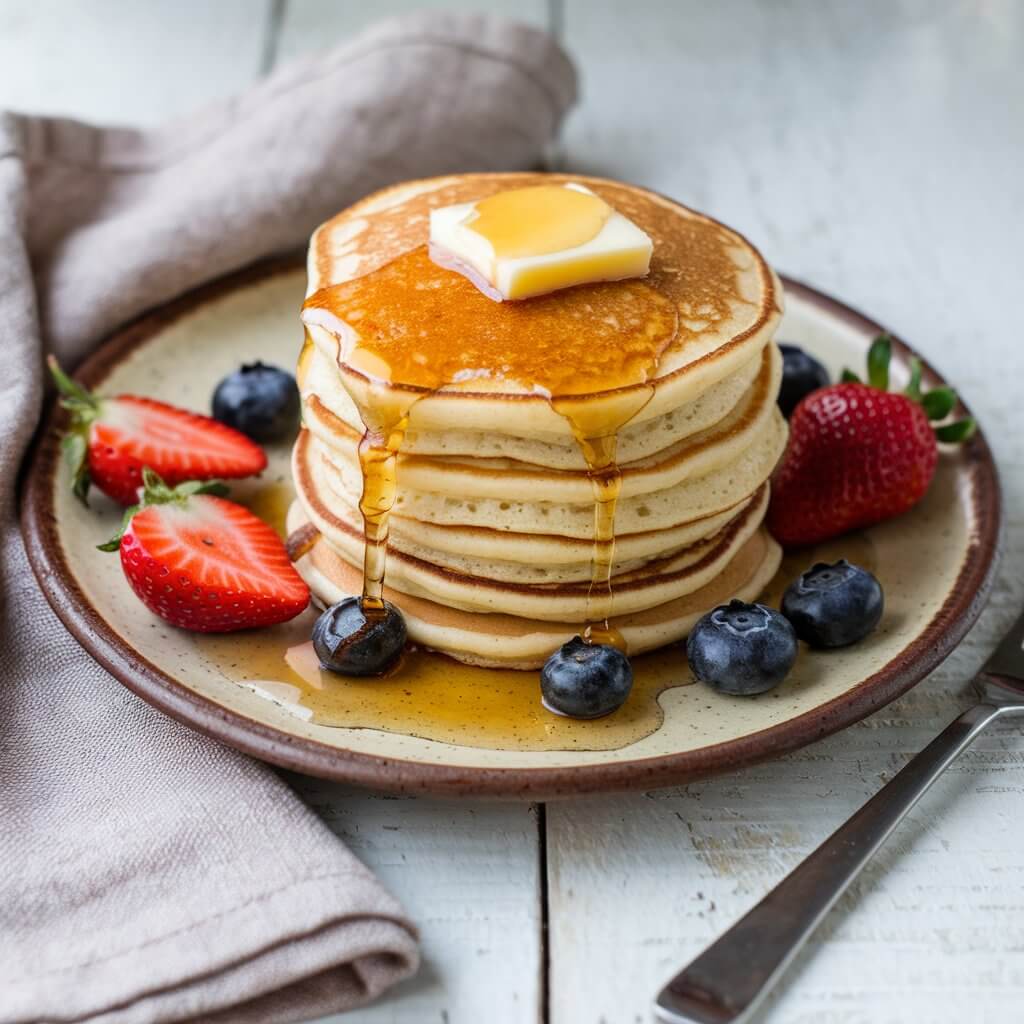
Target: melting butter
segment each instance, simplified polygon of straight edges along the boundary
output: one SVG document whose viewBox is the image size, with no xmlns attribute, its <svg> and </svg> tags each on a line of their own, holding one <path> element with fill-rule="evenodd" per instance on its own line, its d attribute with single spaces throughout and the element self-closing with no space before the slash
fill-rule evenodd
<svg viewBox="0 0 1024 1024">
<path fill-rule="evenodd" d="M 576 247 L 592 240 L 602 229 L 613 211 L 607 203 L 589 191 L 556 185 L 542 185 L 496 193 L 476 203 L 473 215 L 465 222 L 468 230 L 480 236 L 489 243 L 496 259 L 525 257 L 545 255 Z"/>
<path fill-rule="evenodd" d="M 437 263 L 463 274 L 492 300 L 514 300 L 530 298 L 581 284 L 641 277 L 648 274 L 653 245 L 649 236 L 590 190 L 576 184 L 548 184 L 500 192 L 473 203 L 465 203 L 430 211 L 430 252 Z"/>
</svg>

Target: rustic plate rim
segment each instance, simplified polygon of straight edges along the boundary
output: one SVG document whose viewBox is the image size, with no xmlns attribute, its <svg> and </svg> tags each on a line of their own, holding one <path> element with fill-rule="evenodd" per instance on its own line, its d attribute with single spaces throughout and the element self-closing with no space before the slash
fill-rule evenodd
<svg viewBox="0 0 1024 1024">
<path fill-rule="evenodd" d="M 540 799 L 679 784 L 744 767 L 795 750 L 859 721 L 910 689 L 945 660 L 977 619 L 991 590 L 1003 543 L 1002 491 L 992 452 L 981 429 L 966 447 L 976 534 L 968 540 L 968 553 L 949 595 L 923 631 L 893 659 L 850 691 L 791 719 L 751 734 L 693 750 L 604 764 L 524 768 L 449 765 L 386 757 L 337 747 L 288 733 L 225 707 L 191 689 L 140 654 L 110 626 L 81 590 L 64 556 L 53 506 L 52 476 L 61 462 L 57 434 L 65 415 L 52 399 L 25 466 L 20 525 L 30 563 L 51 608 L 90 655 L 131 691 L 176 720 L 216 740 L 280 767 L 327 779 L 395 792 Z M 260 263 L 193 290 L 115 332 L 81 364 L 75 377 L 94 386 L 128 355 L 181 316 L 241 288 L 302 267 L 301 256 L 287 256 Z M 858 329 L 881 334 L 884 329 L 869 317 L 809 285 L 782 275 L 785 290 Z M 887 332 L 904 357 L 914 351 L 891 332 Z M 936 382 L 942 378 L 922 356 L 925 376 Z"/>
</svg>

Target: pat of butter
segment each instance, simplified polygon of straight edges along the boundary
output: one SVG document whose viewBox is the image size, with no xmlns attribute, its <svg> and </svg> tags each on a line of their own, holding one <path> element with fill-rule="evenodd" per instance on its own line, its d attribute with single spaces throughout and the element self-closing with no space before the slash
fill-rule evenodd
<svg viewBox="0 0 1024 1024">
<path fill-rule="evenodd" d="M 434 210 L 430 214 L 430 253 L 435 262 L 464 274 L 488 296 L 498 301 L 533 297 L 580 284 L 640 277 L 648 274 L 653 245 L 649 236 L 590 190 L 578 184 L 536 186 L 499 193 L 475 203 L 465 203 Z"/>
</svg>

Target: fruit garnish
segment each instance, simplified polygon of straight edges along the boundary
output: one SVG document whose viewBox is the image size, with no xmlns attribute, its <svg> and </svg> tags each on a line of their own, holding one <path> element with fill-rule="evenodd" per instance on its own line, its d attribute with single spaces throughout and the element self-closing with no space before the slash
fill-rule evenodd
<svg viewBox="0 0 1024 1024">
<path fill-rule="evenodd" d="M 843 559 L 833 564 L 817 563 L 804 573 L 786 589 L 781 606 L 782 614 L 792 623 L 798 637 L 813 647 L 826 648 L 843 647 L 860 641 L 878 625 L 884 609 L 883 590 L 877 578 L 866 570 Z"/>
<path fill-rule="evenodd" d="M 800 347 L 780 342 L 779 347 L 783 357 L 782 378 L 777 402 L 784 416 L 788 419 L 797 404 L 808 394 L 815 390 L 829 385 L 830 379 L 827 370 L 823 364 Z"/>
<path fill-rule="evenodd" d="M 883 334 L 872 344 L 868 357 L 868 384 L 862 383 L 848 370 L 842 382 L 811 392 L 797 406 L 790 419 L 789 445 L 772 482 L 772 496 L 766 521 L 771 532 L 785 547 L 813 544 L 890 519 L 912 508 L 925 495 L 938 463 L 937 440 L 954 444 L 969 439 L 976 427 L 969 418 L 933 427 L 933 421 L 944 421 L 956 407 L 956 394 L 944 386 L 922 394 L 920 362 L 912 361 L 910 383 L 904 393 L 888 392 L 891 340 Z"/>
<path fill-rule="evenodd" d="M 221 380 L 215 389 L 212 400 L 213 417 L 218 421 L 241 432 L 258 442 L 273 442 L 291 438 L 297 428 L 300 412 L 300 397 L 295 378 L 284 370 L 258 362 L 245 364 Z"/>
<path fill-rule="evenodd" d="M 734 599 L 729 604 L 717 607 L 700 619 L 688 636 L 686 649 L 688 661 L 695 677 L 721 693 L 740 696 L 759 694 L 773 688 L 783 681 L 795 662 L 799 650 L 794 628 L 785 617 L 775 610 L 760 604 L 750 604 Z"/>
<path fill-rule="evenodd" d="M 368 676 L 381 675 L 394 665 L 401 654 L 407 639 L 406 624 L 400 611 L 388 601 L 382 610 L 365 608 L 361 597 L 352 596 L 344 599 L 324 611 L 315 623 L 312 634 L 313 646 L 322 667 L 330 671 L 355 676 Z"/>
<path fill-rule="evenodd" d="M 170 486 L 192 480 L 246 477 L 260 473 L 268 464 L 263 450 L 243 434 L 212 419 L 153 399 L 131 395 L 100 397 L 87 390 L 64 373 L 52 355 L 47 362 L 60 394 L 62 406 L 71 413 L 71 427 L 61 442 L 64 454 L 72 473 L 74 494 L 86 505 L 90 483 L 125 507 L 137 502 L 143 468 L 148 466 Z"/>
<path fill-rule="evenodd" d="M 633 684 L 633 673 L 628 657 L 620 650 L 612 645 L 587 643 L 577 635 L 549 657 L 541 672 L 542 704 L 552 712 L 573 718 L 590 719 L 604 716 L 618 709 L 627 699 Z"/>
<path fill-rule="evenodd" d="M 126 510 L 120 532 L 99 550 L 118 551 L 125 576 L 138 597 L 153 613 L 175 626 L 197 632 L 224 632 L 275 625 L 295 617 L 309 604 L 309 589 L 292 565 L 277 532 L 241 505 L 224 499 L 225 486 L 216 481 L 190 481 L 171 487 L 148 467 L 143 470 L 143 490 L 139 505 Z"/>
</svg>

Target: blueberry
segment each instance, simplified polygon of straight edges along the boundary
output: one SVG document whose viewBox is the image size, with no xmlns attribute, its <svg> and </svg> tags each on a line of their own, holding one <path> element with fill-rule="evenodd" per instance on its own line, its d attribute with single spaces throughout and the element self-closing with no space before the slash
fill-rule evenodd
<svg viewBox="0 0 1024 1024">
<path fill-rule="evenodd" d="M 811 392 L 830 384 L 829 374 L 823 364 L 799 347 L 791 344 L 779 344 L 783 359 L 782 381 L 777 401 L 784 416 L 788 418 L 802 398 Z"/>
<path fill-rule="evenodd" d="M 270 442 L 288 439 L 297 427 L 300 408 L 300 398 L 295 378 L 283 370 L 258 361 L 243 366 L 221 380 L 215 390 L 212 401 L 213 418 L 242 432 L 257 442 Z"/>
<path fill-rule="evenodd" d="M 817 563 L 790 585 L 783 596 L 782 611 L 792 624 L 798 636 L 811 646 L 829 648 L 846 646 L 861 640 L 876 627 L 883 613 L 884 598 L 881 586 L 873 574 L 843 559 L 833 564 Z"/>
<path fill-rule="evenodd" d="M 626 655 L 613 645 L 588 644 L 577 635 L 549 657 L 541 672 L 542 703 L 550 711 L 575 718 L 590 719 L 609 714 L 621 707 L 629 695 L 633 681 L 632 668 Z"/>
<path fill-rule="evenodd" d="M 793 626 L 778 612 L 763 605 L 733 600 L 727 605 L 719 606 L 699 620 L 689 635 L 687 642 L 687 657 L 695 677 L 720 692 L 733 695 L 752 695 L 771 689 L 783 680 L 794 664 L 799 649 Z"/>
<path fill-rule="evenodd" d="M 364 608 L 360 597 L 348 597 L 325 610 L 314 625 L 312 635 L 313 646 L 323 668 L 334 672 L 357 676 L 381 675 L 393 665 L 403 650 L 407 637 L 406 625 L 400 611 L 389 602 L 385 602 L 383 612 Z"/>
</svg>

